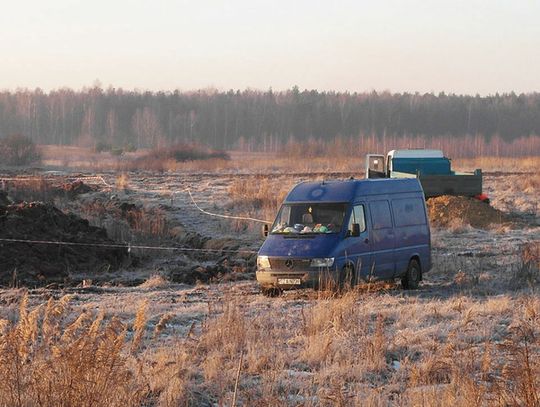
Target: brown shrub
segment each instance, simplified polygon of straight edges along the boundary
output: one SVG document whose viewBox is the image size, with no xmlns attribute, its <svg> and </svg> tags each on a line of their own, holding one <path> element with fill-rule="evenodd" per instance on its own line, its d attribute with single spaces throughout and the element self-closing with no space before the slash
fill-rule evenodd
<svg viewBox="0 0 540 407">
<path fill-rule="evenodd" d="M 8 165 L 21 166 L 29 165 L 40 161 L 41 156 L 36 146 L 32 140 L 24 136 L 19 134 L 6 137 L 5 139 L 0 139 L 0 162 Z"/>
<path fill-rule="evenodd" d="M 212 160 L 230 160 L 229 155 L 223 151 L 214 150 L 210 148 L 195 144 L 178 144 L 164 148 L 159 148 L 151 151 L 144 155 L 134 159 L 123 166 L 130 170 L 142 170 L 165 171 L 174 167 L 174 163 L 179 163 L 191 161 Z"/>
<path fill-rule="evenodd" d="M 518 260 L 515 269 L 513 283 L 517 286 L 534 286 L 540 283 L 540 241 L 534 241 L 526 243 L 522 246 L 518 254 Z"/>
<path fill-rule="evenodd" d="M 531 193 L 540 192 L 540 174 L 531 174 L 526 177 L 524 177 L 521 187 L 525 192 Z"/>
</svg>

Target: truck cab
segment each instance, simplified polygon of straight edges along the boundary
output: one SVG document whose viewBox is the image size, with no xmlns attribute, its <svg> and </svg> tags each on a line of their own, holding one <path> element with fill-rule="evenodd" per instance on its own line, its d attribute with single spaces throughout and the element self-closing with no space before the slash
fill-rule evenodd
<svg viewBox="0 0 540 407">
<path fill-rule="evenodd" d="M 390 150 L 387 155 L 368 154 L 366 162 L 366 178 L 393 178 L 396 173 L 404 173 L 415 174 L 419 172 L 426 175 L 452 175 L 450 159 L 446 158 L 441 150 L 414 149 L 412 150 Z"/>
</svg>

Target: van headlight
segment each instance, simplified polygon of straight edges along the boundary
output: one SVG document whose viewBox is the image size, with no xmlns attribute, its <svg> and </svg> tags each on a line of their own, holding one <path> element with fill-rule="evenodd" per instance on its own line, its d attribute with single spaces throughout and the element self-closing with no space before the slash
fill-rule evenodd
<svg viewBox="0 0 540 407">
<path fill-rule="evenodd" d="M 268 256 L 258 256 L 257 259 L 257 265 L 258 269 L 269 269 L 271 268 Z"/>
<path fill-rule="evenodd" d="M 313 267 L 331 267 L 334 263 L 334 258 L 315 258 L 311 260 L 310 266 Z"/>
</svg>

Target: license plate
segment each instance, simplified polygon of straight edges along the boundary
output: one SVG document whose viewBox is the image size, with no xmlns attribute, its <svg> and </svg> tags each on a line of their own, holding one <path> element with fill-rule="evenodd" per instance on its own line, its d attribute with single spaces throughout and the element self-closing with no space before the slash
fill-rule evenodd
<svg viewBox="0 0 540 407">
<path fill-rule="evenodd" d="M 285 285 L 300 285 L 301 283 L 301 279 L 299 278 L 281 278 L 283 279 L 278 279 L 278 284 Z"/>
</svg>

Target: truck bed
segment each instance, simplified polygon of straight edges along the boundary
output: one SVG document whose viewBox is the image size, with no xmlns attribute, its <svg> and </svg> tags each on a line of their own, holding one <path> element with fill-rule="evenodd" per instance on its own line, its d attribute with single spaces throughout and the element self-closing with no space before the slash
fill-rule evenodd
<svg viewBox="0 0 540 407">
<path fill-rule="evenodd" d="M 444 195 L 455 195 L 472 197 L 482 193 L 482 170 L 477 170 L 473 173 L 456 173 L 452 175 L 424 175 L 420 173 L 415 174 L 400 172 L 392 172 L 392 178 L 408 178 L 415 177 L 419 178 L 421 184 L 426 198 Z"/>
</svg>

